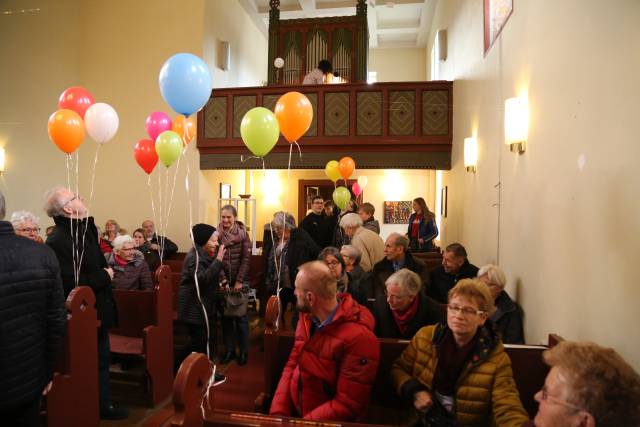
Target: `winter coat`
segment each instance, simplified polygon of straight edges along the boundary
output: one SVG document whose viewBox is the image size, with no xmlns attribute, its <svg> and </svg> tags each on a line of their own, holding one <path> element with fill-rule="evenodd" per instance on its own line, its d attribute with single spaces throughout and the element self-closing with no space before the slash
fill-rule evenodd
<svg viewBox="0 0 640 427">
<path fill-rule="evenodd" d="M 371 313 L 365 308 L 359 305 L 347 294 L 338 294 L 339 306 L 331 323 L 311 335 L 312 318 L 310 313 L 301 314 L 297 326 L 294 345 L 273 398 L 270 413 L 274 415 L 299 416 L 311 420 L 349 421 L 361 419 L 365 413 L 370 399 L 371 388 L 375 378 L 379 362 L 380 346 L 372 331 L 374 323 Z"/>
<path fill-rule="evenodd" d="M 384 242 L 375 232 L 359 226 L 355 231 L 350 244 L 360 250 L 362 255 L 361 258 L 360 265 L 365 272 L 371 271 L 373 267 L 376 263 L 384 258 Z"/>
<path fill-rule="evenodd" d="M 427 295 L 439 302 L 444 304 L 448 303 L 448 293 L 450 289 L 452 289 L 459 280 L 467 278 L 475 278 L 479 268 L 465 260 L 457 274 L 450 274 L 445 271 L 443 266 L 441 265 L 431 271 L 430 278 L 430 284 L 427 290 Z"/>
<path fill-rule="evenodd" d="M 49 247 L 16 235 L 10 222 L 0 220 L 0 412 L 34 400 L 40 396 L 45 386 L 51 379 L 54 366 L 62 344 L 66 328 L 66 311 L 59 265 L 54 253 Z"/>
<path fill-rule="evenodd" d="M 511 368 L 511 363 L 501 341 L 489 327 L 483 326 L 474 348 L 467 364 L 463 369 L 457 381 L 454 399 L 454 410 L 457 421 L 461 427 L 470 426 L 490 426 L 493 422 L 502 427 L 519 427 L 528 420 L 528 416 L 521 403 Z M 437 346 L 444 337 L 448 327 L 442 324 L 421 328 L 403 353 L 393 364 L 391 370 L 392 381 L 399 394 L 412 404 L 415 393 L 422 390 L 432 392 L 431 388 L 438 364 Z"/>
<path fill-rule="evenodd" d="M 198 299 L 197 291 L 195 285 L 194 275 L 196 267 L 196 249 L 192 248 L 186 255 L 184 260 L 180 286 L 178 290 L 178 319 L 188 324 L 205 325 L 205 319 L 202 311 L 202 307 Z M 207 312 L 208 318 L 215 319 L 217 298 L 219 290 L 219 276 L 223 266 L 222 262 L 209 256 L 205 250 L 200 246 L 196 245 L 198 256 L 198 272 L 197 274 L 201 300 Z"/>
<path fill-rule="evenodd" d="M 135 250 L 135 255 L 133 260 L 122 267 L 116 260 L 113 252 L 105 254 L 108 266 L 114 269 L 114 277 L 112 283 L 113 288 L 125 290 L 153 290 L 154 288 L 151 273 L 142 253 Z"/>
<path fill-rule="evenodd" d="M 291 231 L 290 238 L 288 244 L 286 264 L 288 268 L 290 284 L 293 287 L 299 266 L 307 262 L 312 261 L 317 259 L 320 249 L 308 233 L 304 229 L 296 228 Z M 270 292 L 274 293 L 277 285 L 276 269 L 272 262 L 267 261 L 265 282 Z M 271 253 L 275 248 L 271 239 L 271 233 L 264 233 L 269 238 L 265 240 L 266 245 L 263 249 L 269 253 L 267 260 L 271 259 Z M 273 237 L 277 240 L 277 235 L 274 233 Z"/>
<path fill-rule="evenodd" d="M 393 263 L 385 257 L 374 266 L 372 274 L 374 298 L 377 299 L 384 298 L 384 294 L 386 288 L 385 284 L 387 280 L 394 272 Z M 422 287 L 421 288 L 421 292 L 426 294 L 430 284 L 429 272 L 427 266 L 420 261 L 415 259 L 410 252 L 405 252 L 405 259 L 403 268 L 406 268 L 415 273 L 420 277 Z"/>
<path fill-rule="evenodd" d="M 521 306 L 512 300 L 507 293 L 503 290 L 498 296 L 495 301 L 496 309 L 495 313 L 490 317 L 495 325 L 500 335 L 503 342 L 509 344 L 524 344 L 523 318 L 524 314 Z"/>
<path fill-rule="evenodd" d="M 96 310 L 102 328 L 108 329 L 117 325 L 117 314 L 115 301 L 112 294 L 112 288 L 110 276 L 105 269 L 107 265 L 105 258 L 100 250 L 98 234 L 92 217 L 78 220 L 60 216 L 53 217 L 55 227 L 45 242 L 54 250 L 59 262 L 65 295 L 66 297 L 75 286 L 74 275 L 74 265 L 72 235 L 73 226 L 73 236 L 76 243 L 75 248 L 82 254 L 82 245 L 84 235 L 84 252 L 82 256 L 82 264 L 80 269 L 79 284 L 91 287 L 96 298 Z"/>
<path fill-rule="evenodd" d="M 148 241 L 149 244 L 153 244 L 160 245 L 161 242 L 164 242 L 163 259 L 165 259 L 173 255 L 178 252 L 178 246 L 168 238 L 165 236 L 158 235 L 154 233 L 153 237 Z M 155 251 L 151 250 L 157 253 L 159 257 L 159 251 Z"/>
<path fill-rule="evenodd" d="M 380 338 L 411 339 L 422 327 L 435 324 L 444 320 L 443 306 L 434 300 L 428 297 L 422 293 L 418 293 L 417 298 L 419 298 L 417 311 L 415 315 L 409 322 L 404 334 L 400 332 L 390 307 L 385 297 L 377 298 L 374 304 L 373 311 L 375 319 L 375 335 Z"/>
<path fill-rule="evenodd" d="M 219 240 L 220 244 L 225 244 L 224 264 L 231 286 L 238 282 L 244 283 L 248 278 L 248 274 L 251 256 L 251 241 L 247 233 L 246 228 L 242 222 L 235 221 L 234 225 L 228 230 L 224 231 L 221 224 L 218 226 Z"/>
<path fill-rule="evenodd" d="M 148 241 L 146 241 L 141 245 L 135 248 L 142 253 L 150 271 L 154 273 L 160 265 L 160 258 L 158 252 L 150 248 L 151 243 Z"/>
<path fill-rule="evenodd" d="M 409 238 L 411 243 L 410 245 L 412 250 L 416 252 L 425 252 L 430 250 L 433 246 L 432 242 L 439 233 L 434 217 L 430 217 L 427 221 L 423 215 L 420 221 L 418 232 L 418 238 L 424 240 L 424 244 L 420 244 L 418 240 L 414 240 L 411 233 L 413 221 L 417 215 L 414 211 L 409 218 L 409 222 L 407 235 Z"/>
<path fill-rule="evenodd" d="M 300 224 L 300 228 L 304 229 L 321 249 L 333 245 L 333 239 L 334 221 L 322 214 L 319 215 L 311 212 L 304 218 Z"/>
<path fill-rule="evenodd" d="M 380 226 L 378 220 L 376 220 L 372 217 L 371 216 L 368 220 L 363 223 L 363 227 L 372 231 L 379 235 L 380 233 Z"/>
</svg>

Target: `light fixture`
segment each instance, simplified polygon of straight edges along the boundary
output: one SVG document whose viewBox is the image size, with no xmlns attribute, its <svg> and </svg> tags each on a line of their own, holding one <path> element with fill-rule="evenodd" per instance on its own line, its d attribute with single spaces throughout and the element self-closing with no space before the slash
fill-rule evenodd
<svg viewBox="0 0 640 427">
<path fill-rule="evenodd" d="M 464 139 L 464 163 L 467 171 L 474 173 L 477 171 L 478 150 L 477 139 L 474 137 L 468 137 Z"/>
<path fill-rule="evenodd" d="M 5 169 L 5 149 L 2 147 L 0 147 L 0 175 L 2 175 L 4 173 Z"/>
<path fill-rule="evenodd" d="M 524 153 L 526 149 L 526 144 L 528 137 L 528 107 L 526 99 L 520 98 L 510 98 L 505 101 L 505 114 L 504 118 L 505 132 L 505 143 L 510 146 L 512 152 Z"/>
</svg>

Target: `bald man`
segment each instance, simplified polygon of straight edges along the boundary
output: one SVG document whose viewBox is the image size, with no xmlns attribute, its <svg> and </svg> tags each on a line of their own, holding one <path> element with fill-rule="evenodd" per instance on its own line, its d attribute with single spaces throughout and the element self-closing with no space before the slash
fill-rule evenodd
<svg viewBox="0 0 640 427">
<path fill-rule="evenodd" d="M 311 420 L 356 421 L 363 418 L 370 400 L 371 388 L 378 369 L 380 345 L 373 333 L 374 319 L 368 309 L 356 303 L 349 294 L 337 294 L 335 278 L 323 262 L 313 261 L 301 266 L 295 279 L 295 294 L 300 315 L 296 332 L 295 343 L 283 372 L 271 405 L 271 414 L 300 417 Z"/>
</svg>

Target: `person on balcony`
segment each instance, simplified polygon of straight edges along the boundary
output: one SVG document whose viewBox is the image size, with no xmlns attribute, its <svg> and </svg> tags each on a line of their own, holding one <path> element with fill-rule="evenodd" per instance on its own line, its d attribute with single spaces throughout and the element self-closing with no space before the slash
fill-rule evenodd
<svg viewBox="0 0 640 427">
<path fill-rule="evenodd" d="M 303 85 L 315 85 L 324 84 L 326 80 L 327 75 L 333 72 L 332 63 L 325 59 L 319 61 L 318 66 L 306 75 L 303 80 Z"/>
</svg>

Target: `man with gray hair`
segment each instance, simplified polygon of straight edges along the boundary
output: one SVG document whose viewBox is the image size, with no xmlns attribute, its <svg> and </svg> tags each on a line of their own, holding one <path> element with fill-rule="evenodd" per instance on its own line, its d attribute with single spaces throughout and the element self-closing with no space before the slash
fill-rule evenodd
<svg viewBox="0 0 640 427">
<path fill-rule="evenodd" d="M 417 274 L 420 279 L 422 292 L 426 294 L 429 284 L 429 271 L 425 264 L 415 259 L 412 255 L 409 248 L 409 239 L 405 236 L 398 233 L 391 233 L 387 238 L 385 242 L 384 251 L 385 258 L 378 262 L 373 269 L 373 286 L 374 298 L 379 299 L 383 297 L 385 289 L 385 284 L 387 280 L 393 273 L 405 268 Z"/>
<path fill-rule="evenodd" d="M 39 426 L 39 412 L 41 395 L 48 390 L 54 367 L 62 344 L 66 326 L 66 314 L 60 270 L 54 253 L 49 247 L 16 235 L 10 222 L 5 221 L 5 198 L 0 192 L 0 302 L 0 323 L 3 327 L 0 336 L 0 419 L 5 426 Z"/>
<path fill-rule="evenodd" d="M 364 272 L 368 272 L 372 270 L 374 264 L 381 260 L 384 256 L 384 243 L 378 234 L 368 229 L 364 228 L 362 220 L 358 214 L 354 213 L 348 213 L 341 218 L 340 225 L 344 230 L 345 234 L 351 239 L 351 245 L 357 248 L 361 253 L 361 260 L 360 264 Z"/>
<path fill-rule="evenodd" d="M 99 246 L 99 238 L 93 217 L 88 217 L 88 212 L 81 197 L 62 187 L 55 187 L 46 193 L 44 211 L 54 220 L 55 228 L 45 243 L 54 250 L 59 263 L 66 296 L 76 285 L 89 286 L 95 294 L 98 318 L 101 323 L 98 332 L 98 358 L 100 405 L 100 415 L 102 419 L 123 419 L 129 417 L 126 409 L 113 406 L 109 381 L 110 350 L 108 330 L 117 325 L 117 314 L 112 289 L 113 269 L 108 266 Z"/>
</svg>

